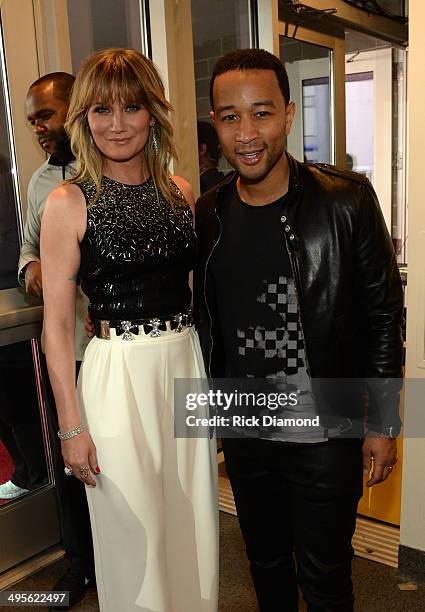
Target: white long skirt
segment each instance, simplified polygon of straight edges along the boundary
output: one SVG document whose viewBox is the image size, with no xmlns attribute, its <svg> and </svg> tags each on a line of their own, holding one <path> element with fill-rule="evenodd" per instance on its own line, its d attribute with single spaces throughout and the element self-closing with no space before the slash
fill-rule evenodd
<svg viewBox="0 0 425 612">
<path fill-rule="evenodd" d="M 101 612 L 216 612 L 218 585 L 218 527 L 216 454 L 215 441 L 208 439 L 175 439 L 174 434 L 173 395 L 174 378 L 205 378 L 198 338 L 192 327 L 180 333 L 163 332 L 161 337 L 135 336 L 133 341 L 124 341 L 111 332 L 112 340 L 93 338 L 86 350 L 78 381 L 78 394 L 82 415 L 95 445 L 101 474 L 96 477 L 97 487 L 86 487 L 93 535 L 97 586 Z"/>
</svg>

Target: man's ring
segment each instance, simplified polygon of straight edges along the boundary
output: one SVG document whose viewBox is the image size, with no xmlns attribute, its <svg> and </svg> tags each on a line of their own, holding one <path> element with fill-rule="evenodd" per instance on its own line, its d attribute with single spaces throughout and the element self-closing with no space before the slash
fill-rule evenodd
<svg viewBox="0 0 425 612">
<path fill-rule="evenodd" d="M 73 472 L 71 468 L 67 466 L 65 466 L 64 471 L 65 475 L 68 476 L 72 476 L 73 474 Z"/>
<path fill-rule="evenodd" d="M 79 468 L 79 471 L 81 479 L 84 480 L 88 479 L 89 475 L 89 469 L 87 466 L 83 466 Z"/>
</svg>

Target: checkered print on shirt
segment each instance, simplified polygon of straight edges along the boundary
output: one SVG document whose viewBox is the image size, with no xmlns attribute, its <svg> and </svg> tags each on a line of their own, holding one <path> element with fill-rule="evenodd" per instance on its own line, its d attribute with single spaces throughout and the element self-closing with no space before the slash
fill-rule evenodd
<svg viewBox="0 0 425 612">
<path fill-rule="evenodd" d="M 283 322 L 281 328 L 267 329 L 260 326 L 251 326 L 244 330 L 237 329 L 238 347 L 238 354 L 243 357 L 253 350 L 258 351 L 263 351 L 265 359 L 275 358 L 277 356 L 281 359 L 283 372 L 288 375 L 297 373 L 305 364 L 304 340 L 299 318 L 295 285 L 293 279 L 280 275 L 276 282 L 263 281 L 266 290 L 257 297 L 257 302 L 265 304 L 280 315 Z"/>
</svg>

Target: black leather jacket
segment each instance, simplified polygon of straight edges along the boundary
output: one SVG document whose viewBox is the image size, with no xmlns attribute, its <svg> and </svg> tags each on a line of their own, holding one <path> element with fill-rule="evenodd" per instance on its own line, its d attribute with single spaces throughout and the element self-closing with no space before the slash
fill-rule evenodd
<svg viewBox="0 0 425 612">
<path fill-rule="evenodd" d="M 368 179 L 354 172 L 343 171 L 326 164 L 307 164 L 298 162 L 288 154 L 290 169 L 289 197 L 285 199 L 281 217 L 282 233 L 289 255 L 298 296 L 300 316 L 304 334 L 307 364 L 310 376 L 316 379 L 371 379 L 380 381 L 373 390 L 369 413 L 370 427 L 387 435 L 397 435 L 400 427 L 398 404 L 402 373 L 402 346 L 403 296 L 401 282 L 393 248 L 375 193 Z M 208 270 L 208 262 L 221 236 L 220 211 L 228 204 L 236 187 L 237 174 L 233 173 L 199 199 L 196 208 L 196 227 L 199 249 L 194 285 L 195 315 L 208 376 L 224 377 L 225 359 L 216 312 L 214 288 Z M 364 403 L 361 399 L 362 388 L 354 401 L 337 395 L 338 411 L 342 410 L 345 416 L 357 416 L 364 411 Z M 268 236 L 258 236 L 264 241 Z"/>
</svg>

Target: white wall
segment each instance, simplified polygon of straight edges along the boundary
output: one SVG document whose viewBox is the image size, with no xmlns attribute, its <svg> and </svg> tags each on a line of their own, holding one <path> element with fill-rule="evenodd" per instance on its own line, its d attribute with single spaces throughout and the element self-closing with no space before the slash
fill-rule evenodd
<svg viewBox="0 0 425 612">
<path fill-rule="evenodd" d="M 425 2 L 410 2 L 409 29 L 409 148 L 408 184 L 409 196 L 409 262 L 408 281 L 409 291 L 407 309 L 407 378 L 425 379 L 424 321 L 425 317 L 425 274 L 424 270 L 425 248 L 425 208 L 424 204 L 425 184 L 425 175 L 423 161 L 423 147 L 425 140 L 424 90 L 425 76 L 425 38 L 423 34 L 423 25 L 425 21 Z M 400 539 L 402 545 L 425 551 L 425 481 L 424 477 L 425 455 L 425 438 L 405 438 L 404 448 L 401 525 Z M 404 421 L 407 429 L 418 426 L 414 421 L 415 409 L 411 394 L 408 387 L 407 392 Z M 422 432 L 425 428 L 425 400 L 422 396 L 419 418 Z"/>
</svg>

